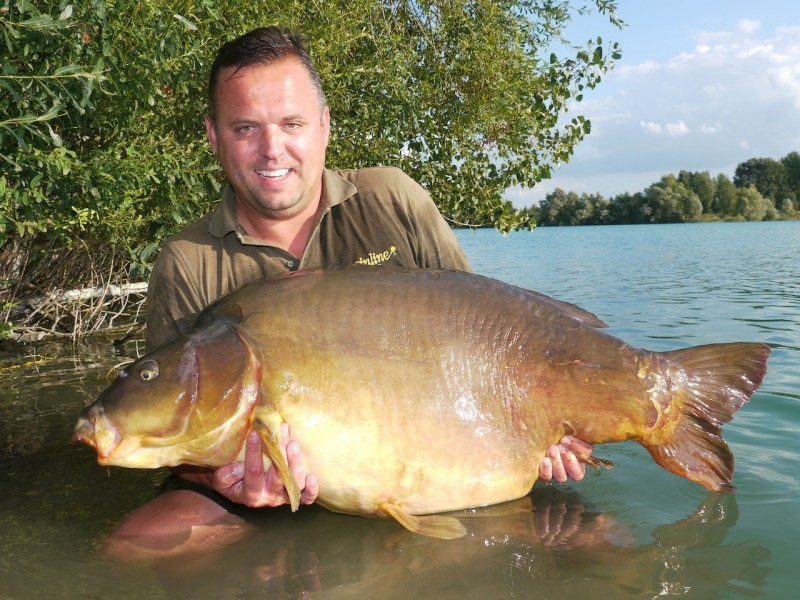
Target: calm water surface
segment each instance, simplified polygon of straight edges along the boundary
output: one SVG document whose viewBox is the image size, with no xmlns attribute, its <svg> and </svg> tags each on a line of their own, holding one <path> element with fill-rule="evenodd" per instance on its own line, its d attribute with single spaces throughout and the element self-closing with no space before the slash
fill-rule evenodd
<svg viewBox="0 0 800 600">
<path fill-rule="evenodd" d="M 389 522 L 337 515 L 309 506 L 293 516 L 286 511 L 261 511 L 248 534 L 221 551 L 127 567 L 105 560 L 99 550 L 105 536 L 126 513 L 153 497 L 164 472 L 97 467 L 89 448 L 67 444 L 78 410 L 105 388 L 108 370 L 139 355 L 139 341 L 117 349 L 99 339 L 73 350 L 51 343 L 0 356 L 0 598 L 351 598 L 703 598 L 795 598 L 797 593 L 800 526 L 800 479 L 797 475 L 800 412 L 800 222 L 541 229 L 504 236 L 492 231 L 457 232 L 475 271 L 537 290 L 588 308 L 608 323 L 610 333 L 638 346 L 660 351 L 702 343 L 737 340 L 765 341 L 774 349 L 764 385 L 723 432 L 737 457 L 735 494 L 712 494 L 657 467 L 645 450 L 633 442 L 597 447 L 596 454 L 616 461 L 618 467 L 566 486 L 540 486 L 520 501 L 467 514 L 468 538 L 447 542 L 420 538 Z"/>
</svg>

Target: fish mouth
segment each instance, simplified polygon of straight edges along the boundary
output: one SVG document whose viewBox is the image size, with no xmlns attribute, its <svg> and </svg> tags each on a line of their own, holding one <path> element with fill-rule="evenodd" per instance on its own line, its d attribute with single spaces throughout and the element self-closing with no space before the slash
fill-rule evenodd
<svg viewBox="0 0 800 600">
<path fill-rule="evenodd" d="M 102 412 L 95 407 L 89 407 L 84 415 L 81 415 L 77 423 L 70 441 L 83 443 L 94 449 L 98 456 L 98 463 L 104 464 L 114 450 L 120 444 L 122 437 L 117 428 L 110 423 Z"/>
</svg>

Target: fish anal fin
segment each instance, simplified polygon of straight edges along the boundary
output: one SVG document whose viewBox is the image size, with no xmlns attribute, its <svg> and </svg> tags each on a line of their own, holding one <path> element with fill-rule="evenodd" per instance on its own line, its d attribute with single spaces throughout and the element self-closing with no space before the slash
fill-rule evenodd
<svg viewBox="0 0 800 600">
<path fill-rule="evenodd" d="M 252 428 L 258 432 L 261 439 L 262 449 L 264 453 L 270 460 L 277 470 L 286 488 L 292 511 L 298 510 L 300 503 L 300 488 L 289 468 L 286 458 L 280 449 L 281 428 L 283 421 L 280 415 L 274 410 L 257 409 L 256 414 L 252 422 Z"/>
<path fill-rule="evenodd" d="M 437 515 L 412 515 L 400 508 L 396 503 L 384 503 L 378 506 L 396 520 L 409 531 L 430 537 L 441 539 L 456 539 L 466 535 L 466 530 L 459 520 L 453 517 Z"/>
</svg>

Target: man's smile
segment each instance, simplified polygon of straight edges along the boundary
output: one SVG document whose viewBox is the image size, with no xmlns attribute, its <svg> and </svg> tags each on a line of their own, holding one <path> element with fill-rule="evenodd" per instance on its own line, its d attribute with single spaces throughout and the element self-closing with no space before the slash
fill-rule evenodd
<svg viewBox="0 0 800 600">
<path fill-rule="evenodd" d="M 281 178 L 285 176 L 289 173 L 290 169 L 284 168 L 285 169 L 269 170 L 257 170 L 255 171 L 261 178 L 276 179 Z"/>
</svg>

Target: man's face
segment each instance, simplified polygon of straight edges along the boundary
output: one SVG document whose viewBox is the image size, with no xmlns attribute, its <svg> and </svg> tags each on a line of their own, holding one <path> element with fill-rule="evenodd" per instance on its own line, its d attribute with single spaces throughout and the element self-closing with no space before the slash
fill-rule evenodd
<svg viewBox="0 0 800 600">
<path fill-rule="evenodd" d="M 268 65 L 252 65 L 236 71 L 233 67 L 221 71 L 216 90 L 217 111 L 215 124 L 206 115 L 206 126 L 209 140 L 235 192 L 238 210 L 246 214 L 249 220 L 264 218 L 283 221 L 299 214 L 311 206 L 315 208 L 321 196 L 322 175 L 330 128 L 329 110 L 321 107 L 316 91 L 306 70 L 297 59 L 290 58 Z"/>
</svg>

